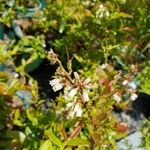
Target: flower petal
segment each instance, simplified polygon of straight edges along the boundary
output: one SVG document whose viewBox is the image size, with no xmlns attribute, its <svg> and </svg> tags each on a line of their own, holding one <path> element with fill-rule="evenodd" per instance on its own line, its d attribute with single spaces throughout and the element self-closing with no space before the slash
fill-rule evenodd
<svg viewBox="0 0 150 150">
<path fill-rule="evenodd" d="M 134 93 L 130 95 L 132 96 L 130 97 L 132 101 L 136 100 L 137 96 L 138 98 L 137 94 Z"/>
<path fill-rule="evenodd" d="M 85 90 L 83 90 L 83 101 L 86 102 L 89 100 L 89 91 Z"/>
<path fill-rule="evenodd" d="M 67 96 L 72 98 L 73 97 L 76 95 L 78 90 L 76 89 L 78 88 L 74 88 L 72 89 L 68 92 Z"/>
<path fill-rule="evenodd" d="M 117 93 L 116 92 L 113 96 L 113 98 L 115 101 L 120 102 L 121 100 L 121 96 Z"/>
</svg>

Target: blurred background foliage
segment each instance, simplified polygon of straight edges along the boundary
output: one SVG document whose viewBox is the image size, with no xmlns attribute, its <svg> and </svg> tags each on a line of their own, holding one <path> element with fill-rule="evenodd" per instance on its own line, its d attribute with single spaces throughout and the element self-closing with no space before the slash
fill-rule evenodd
<svg viewBox="0 0 150 150">
<path fill-rule="evenodd" d="M 38 92 L 39 88 L 37 82 L 29 74 L 38 68 L 47 58 L 49 49 L 53 49 L 64 67 L 68 71 L 78 71 L 82 76 L 91 78 L 94 83 L 100 78 L 107 78 L 109 80 L 115 80 L 114 77 L 120 70 L 123 74 L 123 78 L 127 76 L 132 76 L 135 78 L 138 90 L 148 94 L 150 94 L 150 13 L 150 1 L 148 0 L 83 0 L 23 0 L 25 1 L 17 0 L 0 0 L 0 90 L 0 111 L 1 115 L 0 120 L 0 148 L 19 149 L 38 149 L 42 150 L 51 149 L 71 149 L 72 146 L 75 149 L 84 149 L 95 142 L 97 146 L 91 148 L 99 149 L 116 149 L 115 141 L 118 137 L 112 127 L 116 121 L 113 117 L 107 117 L 112 114 L 111 110 L 106 116 L 104 112 L 101 117 L 107 118 L 105 123 L 102 123 L 103 129 L 99 131 L 95 131 L 94 137 L 91 141 L 90 132 L 94 132 L 95 128 L 87 119 L 89 126 L 83 130 L 79 137 L 73 138 L 66 140 L 66 131 L 69 135 L 73 130 L 80 130 L 73 126 L 81 119 L 66 121 L 57 118 L 55 107 L 58 109 L 64 105 L 62 102 L 62 96 L 56 98 L 56 101 L 60 102 L 59 106 L 54 106 L 47 110 L 44 109 L 45 105 L 45 100 L 41 99 Z M 108 64 L 112 67 L 99 77 L 96 71 L 97 67 L 103 64 Z M 106 112 L 112 109 L 113 102 L 103 103 L 101 109 Z M 106 137 L 101 138 L 103 144 L 93 140 L 103 135 Z M 118 88 L 122 81 L 118 80 L 115 87 Z M 107 83 L 101 87 L 107 91 Z M 144 127 L 148 130 L 148 125 L 148 120 Z M 110 141 L 107 140 L 109 136 Z M 61 130 L 65 129 L 69 131 Z M 124 105 L 124 103 L 119 105 Z M 80 125 L 75 126 L 80 127 Z"/>
</svg>

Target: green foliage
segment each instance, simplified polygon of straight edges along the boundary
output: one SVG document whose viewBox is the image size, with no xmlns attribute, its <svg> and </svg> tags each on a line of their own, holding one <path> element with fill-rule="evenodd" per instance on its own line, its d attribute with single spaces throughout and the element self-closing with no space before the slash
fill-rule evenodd
<svg viewBox="0 0 150 150">
<path fill-rule="evenodd" d="M 138 74 L 138 78 L 140 82 L 139 85 L 140 83 L 140 90 L 145 93 L 150 94 L 150 66 L 149 68 L 150 64 L 150 61 L 146 62 L 148 63 L 144 63 L 142 67 L 145 69 L 141 70 L 143 71 Z"/>
<path fill-rule="evenodd" d="M 40 150 L 52 149 L 57 150 L 65 150 L 74 149 L 83 150 L 88 148 L 92 150 L 96 150 L 117 149 L 116 140 L 124 136 L 127 132 L 128 126 L 123 129 L 119 128 L 120 123 L 113 114 L 113 106 L 122 107 L 126 105 L 129 101 L 136 98 L 136 92 L 129 84 L 136 78 L 140 84 L 138 88 L 144 92 L 150 94 L 150 68 L 149 59 L 150 53 L 149 49 L 150 27 L 150 16 L 149 12 L 150 4 L 149 0 L 130 1 L 130 0 L 48 0 L 21 1 L 19 0 L 13 1 L 11 0 L 7 2 L 0 0 L 0 65 L 0 134 L 0 149 L 7 148 L 7 149 Z M 59 96 L 50 102 L 50 108 L 45 108 L 45 100 L 41 100 L 39 96 L 37 82 L 27 74 L 38 68 L 41 63 L 44 59 L 48 60 L 52 65 L 56 65 L 57 69 L 54 76 L 51 77 L 50 84 L 54 92 L 59 91 Z M 143 135 L 146 135 L 148 131 L 148 120 L 143 131 Z M 144 142 L 149 146 L 148 137 L 144 136 Z"/>
<path fill-rule="evenodd" d="M 141 131 L 143 136 L 142 139 L 141 147 L 145 147 L 145 149 L 149 149 L 150 145 L 150 133 L 149 135 L 150 131 L 150 121 L 149 120 L 145 120 L 143 123 L 143 125 Z"/>
</svg>

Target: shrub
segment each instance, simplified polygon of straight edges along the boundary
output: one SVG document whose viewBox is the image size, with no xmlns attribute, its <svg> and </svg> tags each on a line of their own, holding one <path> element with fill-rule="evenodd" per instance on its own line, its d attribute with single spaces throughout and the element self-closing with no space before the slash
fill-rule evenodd
<svg viewBox="0 0 150 150">
<path fill-rule="evenodd" d="M 117 149 L 116 140 L 128 134 L 129 128 L 126 123 L 118 121 L 113 112 L 113 107 L 118 107 L 124 109 L 130 101 L 135 100 L 137 96 L 135 87 L 132 86 L 135 81 L 139 83 L 138 88 L 144 92 L 149 93 L 149 31 L 149 0 L 139 0 L 138 2 L 126 0 L 99 0 L 87 0 L 83 1 L 59 0 L 20 1 L 18 0 L 14 1 L 10 0 L 9 2 L 0 1 L 0 15 L 1 13 L 0 26 L 0 56 L 0 111 L 1 115 L 0 120 L 0 129 L 3 134 L 0 138 L 0 148 L 17 149 L 22 149 L 26 150 L 31 149 L 38 149 L 42 150 L 49 149 Z M 49 63 L 57 68 L 54 76 L 50 77 L 50 84 L 53 90 L 59 95 L 49 102 L 49 108 L 45 107 L 46 100 L 41 99 L 38 92 L 38 83 L 28 74 L 37 68 L 45 58 Z"/>
</svg>

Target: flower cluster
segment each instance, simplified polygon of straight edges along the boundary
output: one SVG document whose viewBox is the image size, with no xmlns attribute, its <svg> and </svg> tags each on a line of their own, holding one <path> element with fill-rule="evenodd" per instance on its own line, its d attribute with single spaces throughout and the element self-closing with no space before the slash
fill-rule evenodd
<svg viewBox="0 0 150 150">
<path fill-rule="evenodd" d="M 107 92 L 106 90 L 107 93 L 109 89 L 111 93 L 115 93 L 112 95 L 112 99 L 114 99 L 117 103 L 121 102 L 123 98 L 125 99 L 129 99 L 133 101 L 137 98 L 136 89 L 136 82 L 134 78 L 134 75 L 130 74 L 127 76 L 122 73 L 122 71 L 117 71 L 119 72 L 116 72 L 113 79 L 112 80 L 108 80 L 105 74 L 105 77 L 102 77 L 101 81 L 100 79 L 100 84 L 102 84 L 107 88 Z M 110 65 L 108 64 L 102 64 L 99 68 L 101 74 L 103 74 L 103 72 L 107 71 L 111 72 L 111 69 L 113 73 L 113 71 Z M 131 69 L 133 69 L 133 67 L 131 64 Z M 121 85 L 118 84 L 121 83 Z"/>
<path fill-rule="evenodd" d="M 138 97 L 136 93 L 136 85 L 133 81 L 125 80 L 122 82 L 122 84 L 124 88 L 125 94 L 121 93 L 123 92 L 118 93 L 120 92 L 116 92 L 113 96 L 113 99 L 117 101 L 118 102 L 120 102 L 124 96 L 125 100 L 126 99 L 133 101 L 136 100 L 137 96 Z"/>
<path fill-rule="evenodd" d="M 74 72 L 74 78 L 72 79 L 69 75 L 64 69 L 58 68 L 56 72 L 56 76 L 49 82 L 55 92 L 61 90 L 63 87 L 64 91 L 63 97 L 66 102 L 67 103 L 65 108 L 62 109 L 62 112 L 65 112 L 65 115 L 67 112 L 67 118 L 80 117 L 81 117 L 82 113 L 82 107 L 89 99 L 89 94 L 91 87 L 90 79 L 89 78 L 85 79 L 81 77 L 80 76 L 77 72 Z"/>
<path fill-rule="evenodd" d="M 58 58 L 57 59 L 58 56 L 54 53 L 55 52 L 51 49 L 48 53 L 47 59 L 48 58 L 52 64 L 55 64 L 57 62 Z"/>
<path fill-rule="evenodd" d="M 137 98 L 136 91 L 136 87 L 134 82 L 133 81 L 134 76 L 131 75 L 133 74 L 126 75 L 121 71 L 117 71 L 113 69 L 113 67 L 109 64 L 101 64 L 103 65 L 97 67 L 96 75 L 95 79 L 91 81 L 90 78 L 86 78 L 76 72 L 67 72 L 64 68 L 54 52 L 51 51 L 51 57 L 55 60 L 51 60 L 59 64 L 59 67 L 58 67 L 52 80 L 49 82 L 52 88 L 55 92 L 60 90 L 64 93 L 60 96 L 64 101 L 65 105 L 58 111 L 58 114 L 65 114 L 62 116 L 64 116 L 69 119 L 71 118 L 78 117 L 82 117 L 83 115 L 83 108 L 85 108 L 85 104 L 91 99 L 90 103 L 91 102 L 96 99 L 96 104 L 102 98 L 100 97 L 105 97 L 106 100 L 114 100 L 118 103 L 122 101 L 122 99 L 127 99 L 134 100 Z M 95 92 L 90 92 L 93 91 Z"/>
<path fill-rule="evenodd" d="M 106 7 L 102 4 L 100 4 L 96 12 L 96 18 L 101 18 L 99 19 L 104 18 L 106 17 L 106 18 L 110 16 L 109 12 Z"/>
</svg>

